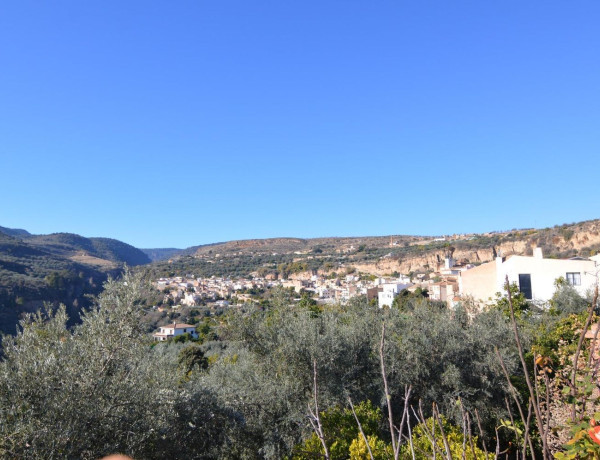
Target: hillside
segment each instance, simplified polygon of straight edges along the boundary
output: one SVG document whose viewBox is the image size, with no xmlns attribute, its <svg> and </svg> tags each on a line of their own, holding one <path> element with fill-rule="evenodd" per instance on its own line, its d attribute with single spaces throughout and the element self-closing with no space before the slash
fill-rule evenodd
<svg viewBox="0 0 600 460">
<path fill-rule="evenodd" d="M 68 233 L 56 233 L 47 235 L 32 235 L 23 239 L 29 244 L 38 247 L 58 256 L 70 258 L 82 255 L 117 263 L 126 263 L 132 266 L 145 264 L 151 262 L 150 258 L 142 251 L 130 245 L 114 239 L 106 238 L 87 238 L 79 235 Z"/>
<path fill-rule="evenodd" d="M 183 251 L 182 249 L 172 248 L 144 248 L 140 250 L 153 262 L 165 260 L 170 259 L 170 258 L 181 254 Z"/>
<path fill-rule="evenodd" d="M 46 235 L 33 235 L 23 230 L 0 227 L 0 331 L 6 333 L 14 333 L 16 324 L 22 313 L 34 311 L 42 306 L 44 302 L 57 303 L 64 303 L 71 312 L 71 317 L 77 318 L 79 309 L 90 304 L 89 294 L 97 294 L 108 275 L 118 275 L 123 264 L 138 265 L 150 262 L 149 258 L 141 251 L 128 244 L 110 238 L 86 238 L 75 234 L 61 233 Z"/>
<path fill-rule="evenodd" d="M 0 332 L 15 334 L 15 327 L 22 313 L 34 311 L 42 306 L 44 302 L 63 302 L 75 318 L 80 308 L 90 304 L 86 294 L 97 294 L 108 275 L 118 273 L 113 266 L 106 271 L 59 256 L 0 232 Z"/>
<path fill-rule="evenodd" d="M 566 258 L 576 256 L 588 256 L 600 251 L 600 219 L 570 224 L 565 224 L 543 229 L 525 229 L 479 234 L 448 235 L 435 237 L 426 236 L 341 237 L 304 239 L 296 238 L 280 238 L 241 240 L 189 248 L 178 255 L 172 255 L 172 260 L 157 262 L 150 267 L 155 274 L 183 274 L 190 273 L 200 276 L 246 276 L 253 274 L 279 276 L 288 276 L 296 273 L 320 271 L 328 273 L 357 270 L 364 273 L 379 275 L 395 273 L 427 272 L 436 270 L 443 261 L 446 251 L 451 248 L 455 259 L 460 263 L 478 264 L 492 260 L 497 254 L 508 255 L 530 255 L 534 247 L 541 246 L 546 257 Z"/>
<path fill-rule="evenodd" d="M 228 243 L 210 243 L 208 244 L 200 245 L 189 247 L 185 249 L 171 248 L 159 248 L 141 249 L 150 259 L 153 262 L 158 262 L 184 256 L 188 256 L 200 253 L 202 248 L 208 248 L 225 244 Z"/>
<path fill-rule="evenodd" d="M 0 233 L 3 233 L 10 236 L 19 237 L 24 237 L 32 235 L 27 231 L 23 229 L 17 229 L 2 227 L 0 225 Z"/>
</svg>

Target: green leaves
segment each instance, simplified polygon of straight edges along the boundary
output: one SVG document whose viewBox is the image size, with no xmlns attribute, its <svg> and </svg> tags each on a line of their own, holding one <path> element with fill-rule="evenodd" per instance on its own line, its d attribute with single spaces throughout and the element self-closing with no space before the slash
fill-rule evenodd
<svg viewBox="0 0 600 460">
<path fill-rule="evenodd" d="M 223 443 L 230 424 L 236 425 L 235 415 L 222 408 L 214 396 L 190 378 L 182 382 L 177 356 L 171 356 L 172 347 L 149 348 L 149 339 L 141 328 L 139 301 L 147 285 L 140 276 L 126 272 L 122 279 L 109 281 L 95 308 L 82 315 L 82 323 L 70 331 L 66 326 L 68 318 L 64 307 L 30 316 L 21 323 L 21 330 L 16 337 L 5 337 L 3 341 L 5 356 L 0 365 L 0 455 L 4 458 L 99 458 L 108 453 L 120 451 L 138 458 L 170 458 L 183 456 L 180 446 L 191 456 L 217 449 Z M 184 372 L 205 366 L 202 352 L 196 347 L 182 352 L 179 360 Z M 201 404 L 198 408 L 189 407 L 192 402 Z M 217 429 L 209 424 L 218 419 Z"/>
</svg>

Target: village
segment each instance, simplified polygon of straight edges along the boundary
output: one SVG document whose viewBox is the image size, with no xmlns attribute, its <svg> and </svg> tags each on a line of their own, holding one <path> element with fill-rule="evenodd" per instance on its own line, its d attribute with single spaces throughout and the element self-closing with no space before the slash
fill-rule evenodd
<svg viewBox="0 0 600 460">
<path fill-rule="evenodd" d="M 160 278 L 153 283 L 154 287 L 164 294 L 163 306 L 158 309 L 211 305 L 215 307 L 227 307 L 259 302 L 260 294 L 276 287 L 288 289 L 299 296 L 304 293 L 315 299 L 318 305 L 339 303 L 344 304 L 354 297 L 364 295 L 371 304 L 390 307 L 395 297 L 403 290 L 413 291 L 417 289 L 426 290 L 430 300 L 445 302 L 451 309 L 462 301 L 469 299 L 482 306 L 494 300 L 497 293 L 502 292 L 507 278 L 510 284 L 515 283 L 528 301 L 542 305 L 552 297 L 557 280 L 562 279 L 574 287 L 577 292 L 584 297 L 597 282 L 600 254 L 589 258 L 577 257 L 566 259 L 544 258 L 541 248 L 533 248 L 531 256 L 514 255 L 506 257 L 499 255 L 492 261 L 481 264 L 457 264 L 453 258 L 451 249 L 444 252 L 443 261 L 433 271 L 408 275 L 388 276 L 377 276 L 353 272 L 342 275 L 313 272 L 306 272 L 290 275 L 287 279 L 256 276 L 236 279 L 225 277 L 200 278 L 192 275 Z"/>
</svg>

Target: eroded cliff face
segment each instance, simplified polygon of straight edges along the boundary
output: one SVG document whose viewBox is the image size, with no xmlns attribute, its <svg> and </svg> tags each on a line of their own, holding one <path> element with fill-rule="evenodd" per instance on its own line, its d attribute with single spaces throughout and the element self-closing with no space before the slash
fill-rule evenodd
<svg viewBox="0 0 600 460">
<path fill-rule="evenodd" d="M 439 250 L 400 259 L 387 258 L 371 263 L 355 265 L 355 268 L 360 271 L 377 275 L 389 274 L 395 271 L 403 274 L 407 274 L 411 272 L 432 270 L 437 271 L 444 267 L 445 254 L 443 250 Z M 475 250 L 464 250 L 458 249 L 454 251 L 453 257 L 457 264 L 480 264 L 494 260 L 497 254 L 501 254 L 505 256 L 517 254 L 519 255 L 524 254 L 531 253 L 532 249 L 529 243 L 524 241 L 518 241 L 498 245 L 497 247 L 484 248 Z"/>
<path fill-rule="evenodd" d="M 588 251 L 595 246 L 600 247 L 600 221 L 593 221 L 566 228 L 555 228 L 527 233 L 520 239 L 502 242 L 494 246 L 472 250 L 457 248 L 452 255 L 457 264 L 479 264 L 492 261 L 498 254 L 505 257 L 513 255 L 532 255 L 533 248 L 540 246 L 550 250 L 554 254 L 558 253 Z M 443 267 L 445 254 L 443 250 L 438 250 L 399 259 L 389 258 L 381 259 L 372 263 L 366 263 L 354 265 L 357 270 L 376 275 L 382 275 L 394 272 L 405 274 L 417 271 L 438 270 Z"/>
<path fill-rule="evenodd" d="M 303 239 L 297 238 L 276 238 L 260 240 L 233 241 L 200 247 L 197 251 L 198 256 L 208 257 L 212 255 L 222 257 L 292 255 L 294 262 L 317 258 L 330 262 L 318 267 L 319 274 L 328 274 L 334 271 L 341 274 L 352 267 L 360 272 L 381 275 L 397 272 L 403 274 L 414 272 L 436 271 L 444 266 L 445 253 L 451 245 L 454 249 L 453 257 L 458 264 L 480 264 L 492 261 L 496 256 L 531 255 L 534 247 L 542 247 L 545 257 L 555 257 L 568 258 L 576 255 L 586 257 L 600 251 L 600 219 L 571 224 L 565 224 L 543 229 L 526 229 L 478 234 L 453 235 L 442 238 L 419 236 L 356 237 Z M 308 279 L 314 272 L 294 273 L 290 278 Z M 277 276 L 274 264 L 269 269 L 275 273 L 267 275 L 272 278 Z"/>
</svg>

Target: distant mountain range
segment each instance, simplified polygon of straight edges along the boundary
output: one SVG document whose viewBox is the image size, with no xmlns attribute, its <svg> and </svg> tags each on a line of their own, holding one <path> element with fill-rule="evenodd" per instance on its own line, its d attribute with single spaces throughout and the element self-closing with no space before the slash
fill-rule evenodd
<svg viewBox="0 0 600 460">
<path fill-rule="evenodd" d="M 432 271 L 442 262 L 447 251 L 452 250 L 454 258 L 461 263 L 481 263 L 491 259 L 497 254 L 530 254 L 534 246 L 542 247 L 547 257 L 587 256 L 600 252 L 600 219 L 560 225 L 543 229 L 514 229 L 509 231 L 440 236 L 413 236 L 403 235 L 376 237 L 280 238 L 241 240 L 195 246 L 184 249 L 170 248 L 139 249 L 118 240 L 107 238 L 89 238 L 70 233 L 35 235 L 23 229 L 0 227 L 0 332 L 14 333 L 16 324 L 22 313 L 35 311 L 46 301 L 53 303 L 62 302 L 75 313 L 90 303 L 89 294 L 97 294 L 108 275 L 117 275 L 125 264 L 132 266 L 147 265 L 152 276 L 158 276 L 189 273 L 198 276 L 247 276 L 252 274 L 282 276 L 320 271 L 326 273 L 348 273 L 356 271 L 375 275 Z"/>
<path fill-rule="evenodd" d="M 184 256 L 192 256 L 198 253 L 203 248 L 208 248 L 228 244 L 226 243 L 219 242 L 217 243 L 211 243 L 202 245 L 192 246 L 185 249 L 169 248 L 140 249 L 151 259 L 152 262 L 166 261 L 167 260 Z"/>
<path fill-rule="evenodd" d="M 174 248 L 157 248 L 153 249 L 140 249 L 152 262 L 166 260 L 176 256 L 182 255 L 185 250 Z"/>
</svg>

